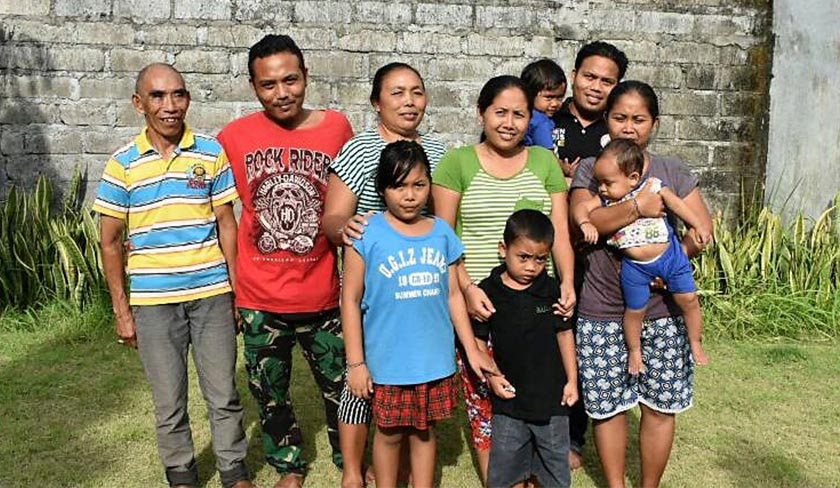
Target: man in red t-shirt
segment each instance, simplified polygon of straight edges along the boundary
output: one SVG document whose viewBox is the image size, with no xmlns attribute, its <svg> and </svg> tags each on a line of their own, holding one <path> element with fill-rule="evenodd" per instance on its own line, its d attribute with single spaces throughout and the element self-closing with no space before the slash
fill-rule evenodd
<svg viewBox="0 0 840 488">
<path fill-rule="evenodd" d="M 232 121 L 217 136 L 230 160 L 243 208 L 239 227 L 236 266 L 236 304 L 244 323 L 245 356 L 250 388 L 258 404 L 263 434 L 263 445 L 267 460 L 282 476 L 274 487 L 293 487 L 302 485 L 306 467 L 301 454 L 301 433 L 292 409 L 289 392 L 292 348 L 298 340 L 323 395 L 333 461 L 339 468 L 343 465 L 338 442 L 337 413 L 345 366 L 345 357 L 339 311 L 339 282 L 336 250 L 322 233 L 321 222 L 329 166 L 344 143 L 352 137 L 352 128 L 344 115 L 336 111 L 303 109 L 307 79 L 303 56 L 295 42 L 288 36 L 268 35 L 250 48 L 248 65 L 251 84 L 264 110 Z"/>
</svg>

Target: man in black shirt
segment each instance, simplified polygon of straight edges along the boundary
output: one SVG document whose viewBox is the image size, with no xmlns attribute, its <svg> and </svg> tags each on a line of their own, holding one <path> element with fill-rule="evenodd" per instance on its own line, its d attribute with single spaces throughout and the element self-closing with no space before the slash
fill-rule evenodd
<svg viewBox="0 0 840 488">
<path fill-rule="evenodd" d="M 553 117 L 555 128 L 553 134 L 555 154 L 559 160 L 567 177 L 571 177 L 580 160 L 598 155 L 609 140 L 604 114 L 607 98 L 612 89 L 624 76 L 628 63 L 626 55 L 611 44 L 599 41 L 585 45 L 578 53 L 575 62 L 575 67 L 571 74 L 572 86 L 572 96 L 565 101 L 558 112 Z"/>
<path fill-rule="evenodd" d="M 609 137 L 604 113 L 608 96 L 617 83 L 624 77 L 628 64 L 628 60 L 625 54 L 614 46 L 606 42 L 596 41 L 583 46 L 577 54 L 574 69 L 571 74 L 572 86 L 572 97 L 567 99 L 553 117 L 555 128 L 553 132 L 554 151 L 569 182 L 580 161 L 586 158 L 597 156 L 609 141 Z M 583 448 L 588 419 L 581 400 L 570 409 L 569 417 L 571 450 L 570 465 L 573 470 L 581 467 Z M 583 271 L 580 266 L 576 266 L 575 275 L 578 283 Z"/>
</svg>

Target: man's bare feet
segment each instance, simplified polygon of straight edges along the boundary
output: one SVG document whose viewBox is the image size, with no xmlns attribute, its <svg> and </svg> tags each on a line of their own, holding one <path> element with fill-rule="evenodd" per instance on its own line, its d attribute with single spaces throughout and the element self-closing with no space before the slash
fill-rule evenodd
<svg viewBox="0 0 840 488">
<path fill-rule="evenodd" d="M 362 478 L 357 476 L 353 477 L 343 475 L 341 482 L 341 488 L 363 488 L 367 485 L 362 479 Z"/>
<path fill-rule="evenodd" d="M 628 359 L 628 372 L 632 375 L 636 375 L 643 371 L 644 367 L 642 358 L 641 349 L 631 350 L 630 349 Z"/>
<path fill-rule="evenodd" d="M 690 346 L 695 364 L 702 366 L 709 365 L 709 359 L 700 341 L 691 341 Z"/>
<path fill-rule="evenodd" d="M 375 480 L 373 472 L 372 466 L 362 465 L 358 471 L 352 470 L 345 464 L 342 474 L 341 488 L 363 488 L 370 485 L 373 485 Z"/>
<path fill-rule="evenodd" d="M 302 488 L 304 480 L 304 476 L 302 474 L 294 473 L 289 473 L 281 477 L 274 486 L 274 488 Z"/>
<path fill-rule="evenodd" d="M 583 455 L 577 451 L 571 450 L 569 452 L 569 464 L 572 471 L 579 469 L 583 466 Z"/>
</svg>

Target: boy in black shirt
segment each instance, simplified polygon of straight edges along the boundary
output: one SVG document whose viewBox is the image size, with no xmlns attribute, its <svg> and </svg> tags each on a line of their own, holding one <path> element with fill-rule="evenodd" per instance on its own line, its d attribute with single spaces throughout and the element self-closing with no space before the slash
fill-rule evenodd
<svg viewBox="0 0 840 488">
<path fill-rule="evenodd" d="M 495 360 L 504 376 L 487 377 L 493 392 L 493 429 L 488 478 L 488 487 L 508 487 L 521 484 L 535 474 L 542 486 L 570 486 L 568 408 L 578 400 L 575 348 L 571 325 L 552 312 L 559 295 L 558 283 L 545 271 L 554 239 L 554 228 L 548 217 L 536 210 L 521 210 L 514 213 L 507 221 L 499 251 L 504 262 L 479 284 L 497 309 L 486 323 L 473 322 L 475 336 L 485 348 L 488 338 L 493 345 Z"/>
</svg>

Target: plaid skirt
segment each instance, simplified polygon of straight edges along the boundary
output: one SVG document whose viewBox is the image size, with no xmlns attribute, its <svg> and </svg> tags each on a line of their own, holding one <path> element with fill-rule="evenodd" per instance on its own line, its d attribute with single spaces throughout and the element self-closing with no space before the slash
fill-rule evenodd
<svg viewBox="0 0 840 488">
<path fill-rule="evenodd" d="M 448 377 L 426 383 L 411 385 L 385 385 L 375 384 L 373 398 L 373 418 L 377 426 L 382 428 L 405 427 L 412 427 L 419 430 L 426 430 L 437 421 L 451 417 L 458 402 L 457 391 L 457 374 Z"/>
</svg>

